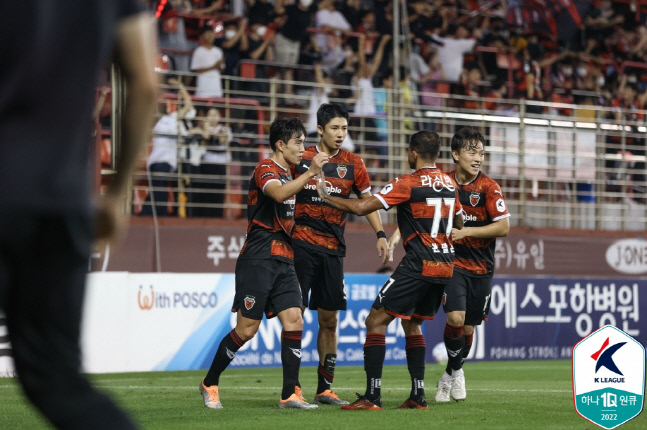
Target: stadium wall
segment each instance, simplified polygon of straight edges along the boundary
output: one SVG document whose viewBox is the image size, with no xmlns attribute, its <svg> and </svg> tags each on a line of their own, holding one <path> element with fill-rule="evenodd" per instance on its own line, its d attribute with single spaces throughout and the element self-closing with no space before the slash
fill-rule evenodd
<svg viewBox="0 0 647 430">
<path fill-rule="evenodd" d="M 91 373 L 133 371 L 199 369 L 207 367 L 222 336 L 233 327 L 234 315 L 230 311 L 234 290 L 233 268 L 244 234 L 245 223 L 208 220 L 186 224 L 180 220 L 162 220 L 159 230 L 159 248 L 162 273 L 157 273 L 155 233 L 151 223 L 136 220 L 120 248 L 97 250 L 90 264 L 93 271 L 89 276 L 82 344 L 85 370 Z M 575 232 L 563 230 L 537 230 L 515 228 L 508 237 L 499 240 L 496 254 L 497 274 L 494 280 L 489 321 L 477 329 L 471 358 L 478 360 L 541 359 L 570 359 L 572 345 L 605 323 L 614 325 L 647 344 L 647 322 L 639 317 L 647 308 L 647 242 L 632 232 Z M 367 225 L 355 224 L 348 227 L 347 237 L 349 249 L 345 263 L 349 310 L 341 313 L 339 365 L 362 364 L 365 330 L 363 322 L 378 291 L 389 275 L 371 273 L 379 267 L 379 260 L 374 252 L 375 236 Z M 234 366 L 279 366 L 279 322 L 263 322 L 258 337 L 247 344 L 237 357 Z M 390 325 L 387 341 L 387 364 L 406 364 L 403 333 L 399 324 Z M 307 310 L 305 317 L 303 365 L 316 365 L 316 316 Z M 433 347 L 442 342 L 444 315 L 441 310 L 436 320 L 425 324 L 428 362 L 436 360 Z M 0 315 L 0 375 L 12 374 L 11 350 L 4 322 Z M 402 256 L 401 246 L 396 253 L 396 263 Z"/>
</svg>

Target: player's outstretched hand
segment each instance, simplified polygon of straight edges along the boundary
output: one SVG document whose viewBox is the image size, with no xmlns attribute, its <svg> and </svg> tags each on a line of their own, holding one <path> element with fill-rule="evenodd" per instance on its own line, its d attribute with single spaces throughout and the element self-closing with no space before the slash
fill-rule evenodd
<svg viewBox="0 0 647 430">
<path fill-rule="evenodd" d="M 326 153 L 320 152 L 313 157 L 309 171 L 317 175 L 321 172 L 322 172 L 322 166 L 328 162 L 328 156 Z"/>
<path fill-rule="evenodd" d="M 394 231 L 394 232 L 388 241 L 389 253 L 389 262 L 393 262 L 393 255 L 395 247 L 397 246 L 401 238 L 401 236 L 399 228 Z"/>
<path fill-rule="evenodd" d="M 461 229 L 452 228 L 451 239 L 453 241 L 457 241 L 462 239 L 468 236 L 467 232 L 469 230 L 468 229 L 464 227 L 465 228 Z"/>
<path fill-rule="evenodd" d="M 326 180 L 323 171 L 322 171 L 317 175 L 316 188 L 319 195 L 323 200 L 327 200 L 330 196 L 326 184 Z"/>
<path fill-rule="evenodd" d="M 387 265 L 389 261 L 392 261 L 392 253 L 389 248 L 386 238 L 379 238 L 376 246 L 378 251 L 378 255 L 382 258 L 382 265 L 385 266 Z"/>
</svg>

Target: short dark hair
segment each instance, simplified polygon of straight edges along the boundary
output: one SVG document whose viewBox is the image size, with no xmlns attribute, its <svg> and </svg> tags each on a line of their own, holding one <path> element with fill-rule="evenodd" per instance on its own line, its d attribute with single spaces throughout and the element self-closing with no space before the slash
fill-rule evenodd
<svg viewBox="0 0 647 430">
<path fill-rule="evenodd" d="M 483 135 L 480 131 L 475 128 L 471 127 L 464 127 L 454 134 L 451 141 L 451 150 L 460 153 L 461 149 L 465 149 L 468 150 L 476 146 L 477 143 L 485 144 L 485 140 Z"/>
<path fill-rule="evenodd" d="M 317 112 L 317 125 L 323 128 L 334 118 L 345 118 L 348 122 L 349 118 L 349 115 L 347 110 L 339 104 L 333 103 L 323 103 L 319 108 Z"/>
<path fill-rule="evenodd" d="M 411 151 L 415 151 L 421 158 L 432 161 L 436 159 L 440 152 L 440 137 L 435 131 L 425 130 L 414 133 L 411 137 L 409 143 L 409 147 Z"/>
<path fill-rule="evenodd" d="M 286 143 L 291 139 L 303 135 L 305 136 L 306 131 L 302 121 L 297 117 L 277 117 L 270 126 L 270 134 L 269 132 L 270 146 L 273 152 L 276 150 L 276 144 L 280 139 Z"/>
</svg>

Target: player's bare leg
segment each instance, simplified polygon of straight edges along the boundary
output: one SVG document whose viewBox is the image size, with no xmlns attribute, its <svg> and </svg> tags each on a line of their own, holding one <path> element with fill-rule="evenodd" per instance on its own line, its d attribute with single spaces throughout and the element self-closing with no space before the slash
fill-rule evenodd
<svg viewBox="0 0 647 430">
<path fill-rule="evenodd" d="M 283 370 L 283 387 L 279 404 L 279 408 L 316 409 L 317 405 L 306 403 L 296 392 L 296 383 L 298 379 L 301 361 L 301 347 L 303 327 L 303 321 L 301 308 L 297 307 L 293 307 L 279 312 L 277 315 L 283 326 L 281 346 L 281 355 Z"/>
<path fill-rule="evenodd" d="M 220 344 L 205 378 L 201 381 L 200 388 L 205 406 L 212 409 L 221 409 L 222 407 L 219 396 L 219 378 L 222 373 L 234 358 L 239 348 L 243 346 L 245 342 L 253 338 L 259 328 L 261 321 L 247 318 L 243 316 L 239 309 L 237 316 L 237 324 L 235 328 L 223 338 Z"/>
<path fill-rule="evenodd" d="M 371 308 L 370 312 L 366 319 L 365 323 L 367 330 L 367 334 L 364 346 L 364 364 L 367 380 L 367 387 L 364 395 L 358 395 L 358 400 L 351 404 L 340 407 L 345 410 L 381 410 L 381 379 L 385 354 L 385 335 L 388 324 L 395 318 L 387 314 L 384 308 L 377 309 Z"/>
<path fill-rule="evenodd" d="M 465 311 L 453 311 L 447 313 L 447 322 L 444 332 L 444 340 L 448 356 L 448 362 L 445 372 L 438 383 L 438 390 L 436 396 L 436 402 L 448 402 L 452 398 L 458 401 L 466 398 L 464 373 L 462 369 L 463 357 L 463 349 L 465 345 L 464 327 L 465 315 Z"/>
<path fill-rule="evenodd" d="M 405 334 L 406 342 L 406 347 L 407 363 L 412 382 L 412 386 L 409 398 L 401 405 L 397 408 L 422 409 L 427 409 L 428 405 L 426 399 L 424 389 L 425 359 L 426 346 L 424 337 L 421 328 L 423 320 L 416 318 L 409 320 L 402 320 L 401 323 Z"/>
<path fill-rule="evenodd" d="M 337 339 L 338 311 L 330 311 L 319 308 L 317 309 L 319 328 L 317 341 L 317 345 L 319 357 L 318 376 L 318 385 L 314 402 L 317 404 L 327 404 L 344 405 L 349 403 L 340 399 L 331 389 L 331 385 L 333 381 L 336 361 Z"/>
</svg>

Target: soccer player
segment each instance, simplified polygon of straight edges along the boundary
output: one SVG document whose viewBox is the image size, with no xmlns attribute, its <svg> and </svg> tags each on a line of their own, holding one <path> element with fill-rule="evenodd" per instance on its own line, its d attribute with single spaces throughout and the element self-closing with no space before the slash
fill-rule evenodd
<svg viewBox="0 0 647 430">
<path fill-rule="evenodd" d="M 19 380 L 26 396 L 54 427 L 63 429 L 132 429 L 136 426 L 109 398 L 95 390 L 81 372 L 81 353 L 79 343 L 86 276 L 92 240 L 113 238 L 124 219 L 120 215 L 124 196 L 141 149 L 149 139 L 156 102 L 157 82 L 154 70 L 155 38 L 153 17 L 142 12 L 137 0 L 96 1 L 25 0 L 17 2 L 3 2 L 0 17 L 0 228 L 0 307 L 5 313 L 14 362 Z M 121 145 L 117 161 L 117 172 L 104 196 L 98 200 L 98 208 L 93 208 L 90 151 L 91 116 L 99 73 L 110 59 L 110 53 L 123 73 L 127 90 L 124 113 L 120 121 Z M 15 31 L 17 23 L 31 23 L 28 32 Z"/>
<path fill-rule="evenodd" d="M 496 238 L 506 236 L 509 231 L 509 213 L 499 185 L 481 171 L 484 158 L 484 137 L 479 131 L 471 127 L 464 127 L 452 137 L 451 149 L 456 168 L 450 175 L 457 185 L 459 195 L 465 214 L 465 225 L 462 230 L 453 229 L 452 234 L 456 256 L 455 267 L 452 278 L 446 288 L 443 300 L 447 321 L 444 332 L 444 340 L 448 355 L 448 362 L 445 372 L 438 383 L 438 388 L 435 400 L 439 402 L 448 402 L 452 398 L 457 401 L 466 399 L 465 379 L 462 367 L 471 347 L 475 326 L 486 320 L 489 312 L 494 264 L 494 255 Z"/>
<path fill-rule="evenodd" d="M 214 409 L 222 409 L 218 388 L 220 375 L 234 358 L 239 348 L 257 333 L 264 313 L 269 318 L 277 316 L 283 327 L 281 353 L 283 369 L 283 385 L 279 408 L 314 409 L 317 405 L 306 403 L 296 390 L 301 358 L 301 346 L 303 325 L 302 314 L 302 296 L 295 270 L 290 236 L 294 225 L 295 194 L 320 172 L 328 157 L 324 152 L 313 157 L 309 170 L 293 180 L 290 167 L 301 162 L 304 151 L 305 128 L 299 119 L 279 117 L 274 120 L 270 127 L 270 146 L 273 152 L 271 158 L 261 161 L 254 170 L 248 192 L 248 226 L 246 240 L 237 262 L 235 271 L 236 291 L 232 311 L 237 312 L 237 323 L 235 328 L 222 339 L 209 370 L 200 387 L 205 406 Z"/>
<path fill-rule="evenodd" d="M 316 182 L 312 179 L 297 195 L 297 203 L 293 245 L 295 253 L 295 265 L 303 296 L 303 306 L 317 311 L 319 326 L 317 344 L 319 359 L 317 388 L 314 401 L 318 404 L 349 404 L 341 399 L 331 390 L 336 363 L 338 312 L 346 309 L 346 297 L 344 291 L 344 280 L 343 259 L 346 249 L 344 234 L 347 217 L 346 213 L 322 201 L 316 190 Z M 361 199 L 369 198 L 371 187 L 367 171 L 361 158 L 341 148 L 348 131 L 348 112 L 339 104 L 323 103 L 317 111 L 317 129 L 320 139 L 318 145 L 307 148 L 301 162 L 294 169 L 297 178 L 309 171 L 313 157 L 320 153 L 328 155 L 328 163 L 322 168 L 331 194 L 348 200 L 352 191 Z M 378 211 L 366 216 L 377 236 L 377 249 L 385 265 L 388 259 L 388 246 Z"/>
<path fill-rule="evenodd" d="M 364 215 L 379 209 L 388 210 L 397 205 L 398 226 L 403 238 L 406 254 L 394 272 L 381 289 L 366 319 L 367 334 L 364 349 L 364 364 L 367 380 L 366 392 L 353 403 L 341 407 L 347 410 L 381 410 L 381 380 L 385 351 L 385 334 L 388 324 L 396 317 L 401 318 L 406 337 L 407 362 L 412 381 L 411 395 L 399 408 L 424 409 L 428 407 L 424 394 L 425 342 L 420 328 L 424 319 L 433 319 L 440 305 L 445 285 L 452 276 L 454 259 L 454 251 L 450 238 L 453 225 L 457 230 L 463 226 L 462 209 L 453 180 L 434 165 L 440 151 L 440 139 L 437 133 L 430 131 L 420 131 L 412 135 L 408 149 L 408 163 L 415 172 L 398 177 L 385 186 L 379 193 L 367 199 L 349 200 L 331 196 L 320 181 L 317 185 L 318 193 L 326 202 L 346 212 Z"/>
</svg>

